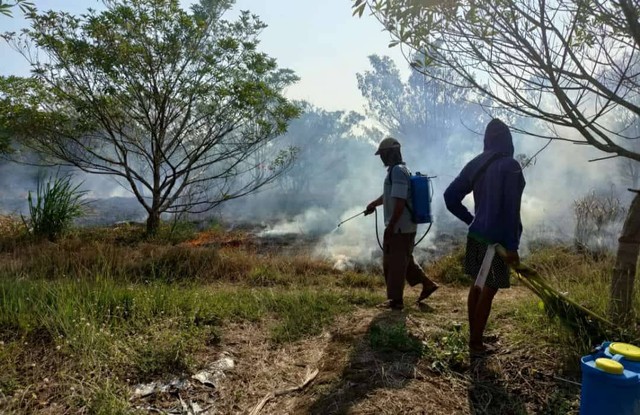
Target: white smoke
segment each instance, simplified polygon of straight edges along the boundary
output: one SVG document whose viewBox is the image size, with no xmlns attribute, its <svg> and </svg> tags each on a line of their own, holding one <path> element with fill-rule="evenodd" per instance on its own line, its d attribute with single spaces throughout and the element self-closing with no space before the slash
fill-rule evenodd
<svg viewBox="0 0 640 415">
<path fill-rule="evenodd" d="M 588 162 L 603 154 L 588 146 L 580 146 L 557 141 L 535 157 L 535 162 L 523 171 L 527 182 L 522 201 L 521 213 L 524 230 L 521 247 L 525 252 L 530 243 L 542 240 L 571 243 L 573 239 L 575 228 L 574 202 L 593 190 L 614 187 L 627 206 L 631 195 L 620 185 L 613 161 Z M 377 157 L 373 156 L 374 145 L 349 155 L 349 163 L 356 167 L 346 176 L 332 177 L 329 170 L 325 174 L 333 184 L 334 202 L 320 209 L 309 202 L 307 211 L 288 220 L 280 221 L 269 231 L 280 232 L 324 234 L 315 248 L 315 255 L 331 260 L 339 270 L 377 259 L 380 251 L 376 241 L 375 228 L 373 216 L 356 218 L 335 229 L 337 223 L 363 210 L 369 202 L 381 194 L 386 171 Z M 464 225 L 446 210 L 442 196 L 445 189 L 467 162 L 482 151 L 483 141 L 481 134 L 455 132 L 445 140 L 446 146 L 442 148 L 427 148 L 402 152 L 411 171 L 437 176 L 433 181 L 435 192 L 432 206 L 435 222 L 429 235 L 416 249 L 423 260 L 431 258 L 427 254 L 445 233 L 461 238 L 464 233 Z M 545 140 L 514 134 L 516 154 L 534 155 L 546 144 Z M 463 203 L 473 212 L 473 199 L 469 195 Z M 379 208 L 379 230 L 381 239 L 383 228 L 382 209 Z M 616 223 L 611 233 L 617 233 L 622 223 Z M 426 228 L 422 227 L 418 232 L 419 237 Z M 492 118 L 486 116 L 486 124 Z M 304 201 L 299 201 L 303 206 L 308 202 Z"/>
<path fill-rule="evenodd" d="M 378 258 L 381 253 L 376 241 L 374 216 L 360 216 L 336 228 L 339 222 L 364 210 L 369 202 L 380 196 L 386 170 L 375 154 L 375 145 L 386 133 L 370 129 L 375 121 L 364 117 L 352 128 L 340 131 L 330 113 L 316 119 L 294 120 L 282 141 L 309 150 L 288 177 L 294 182 L 279 181 L 250 196 L 225 203 L 216 214 L 233 223 L 265 224 L 266 228 L 258 236 L 266 238 L 287 235 L 311 236 L 319 240 L 313 254 L 332 260 L 337 268 L 346 268 Z M 621 185 L 614 161 L 587 162 L 604 154 L 588 146 L 580 146 L 562 142 L 555 142 L 535 158 L 535 163 L 523 170 L 527 183 L 522 202 L 523 246 L 540 239 L 570 241 L 573 236 L 575 225 L 573 202 L 593 190 L 614 188 L 626 207 L 632 195 Z M 446 235 L 460 237 L 465 232 L 465 226 L 445 209 L 442 194 L 464 165 L 483 150 L 482 130 L 475 133 L 464 126 L 464 115 L 454 114 L 460 121 L 458 127 L 450 131 L 438 131 L 442 136 L 432 139 L 433 130 L 403 143 L 403 156 L 410 170 L 433 176 L 434 196 L 432 209 L 435 222 L 428 237 L 419 246 L 420 255 L 426 255 Z M 5 163 L 0 166 L 1 211 L 12 213 L 26 213 L 26 192 L 35 190 L 38 168 Z M 128 209 L 120 215 L 119 220 L 143 220 L 144 212 L 128 190 L 109 177 L 89 175 L 75 171 L 76 180 L 81 181 L 90 198 L 104 201 L 118 197 L 116 204 L 97 203 L 110 210 L 122 210 L 126 200 L 139 209 Z M 543 140 L 514 134 L 516 153 L 531 156 L 547 143 Z M 379 231 L 382 238 L 383 224 L 382 209 L 379 209 Z M 567 129 L 564 136 L 578 138 L 578 133 Z M 473 211 L 473 200 L 468 196 L 464 203 Z M 336 118 L 343 122 L 350 115 L 346 113 Z M 492 117 L 485 115 L 481 124 L 486 125 Z M 422 234 L 426 228 L 422 225 L 417 233 Z"/>
</svg>

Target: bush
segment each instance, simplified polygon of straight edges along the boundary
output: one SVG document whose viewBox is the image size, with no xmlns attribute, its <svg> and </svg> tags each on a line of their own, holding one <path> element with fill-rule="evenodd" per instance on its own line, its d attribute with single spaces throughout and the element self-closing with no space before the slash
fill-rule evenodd
<svg viewBox="0 0 640 415">
<path fill-rule="evenodd" d="M 69 228 L 73 220 L 83 215 L 86 202 L 82 200 L 86 192 L 79 190 L 81 184 L 73 185 L 71 181 L 72 177 L 68 175 L 61 177 L 50 177 L 45 184 L 39 179 L 37 183 L 37 190 L 34 198 L 30 190 L 28 194 L 29 214 L 29 222 L 23 217 L 25 224 L 33 235 L 37 237 L 47 237 L 51 242 L 55 240 Z"/>
<path fill-rule="evenodd" d="M 167 224 L 161 224 L 158 232 L 153 239 L 155 242 L 165 242 L 174 245 L 190 240 L 196 237 L 196 226 L 190 222 L 182 220 L 174 220 Z"/>
<path fill-rule="evenodd" d="M 609 192 L 599 192 L 593 191 L 582 198 L 574 201 L 574 211 L 576 223 L 574 241 L 576 247 L 583 251 L 592 253 L 600 256 L 609 251 L 615 244 L 623 221 L 626 215 L 626 210 L 623 206 L 619 198 L 611 191 Z"/>
</svg>

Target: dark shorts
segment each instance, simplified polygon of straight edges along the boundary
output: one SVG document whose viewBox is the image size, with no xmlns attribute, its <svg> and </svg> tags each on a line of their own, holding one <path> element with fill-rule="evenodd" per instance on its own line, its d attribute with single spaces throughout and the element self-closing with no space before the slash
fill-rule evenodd
<svg viewBox="0 0 640 415">
<path fill-rule="evenodd" d="M 469 236 L 467 240 L 466 250 L 464 263 L 465 273 L 471 276 L 475 280 L 481 267 L 488 245 Z M 490 287 L 497 289 L 510 287 L 510 271 L 509 267 L 497 253 L 493 259 L 489 273 L 485 284 Z"/>
</svg>

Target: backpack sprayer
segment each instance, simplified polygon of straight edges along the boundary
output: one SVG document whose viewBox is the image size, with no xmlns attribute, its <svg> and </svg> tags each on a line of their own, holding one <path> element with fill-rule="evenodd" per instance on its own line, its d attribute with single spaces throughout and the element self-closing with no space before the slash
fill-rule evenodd
<svg viewBox="0 0 640 415">
<path fill-rule="evenodd" d="M 428 176 L 422 175 L 419 171 L 415 174 L 410 176 L 410 183 L 412 206 L 406 205 L 411 215 L 412 221 L 417 224 L 429 224 L 429 225 L 423 236 L 413 245 L 416 246 L 424 239 L 431 229 L 433 222 L 431 204 L 433 197 L 433 187 L 430 180 L 438 176 Z M 362 215 L 367 214 L 365 210 L 346 219 L 339 223 L 336 228 L 338 228 L 343 224 Z M 374 209 L 376 226 L 376 237 L 380 248 L 383 249 L 380 240 L 378 230 L 378 223 L 377 210 Z"/>
</svg>

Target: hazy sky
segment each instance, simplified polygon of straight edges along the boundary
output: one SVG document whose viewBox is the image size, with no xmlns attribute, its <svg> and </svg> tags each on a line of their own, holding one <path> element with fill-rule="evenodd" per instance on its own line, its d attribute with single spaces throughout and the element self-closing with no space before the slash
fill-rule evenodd
<svg viewBox="0 0 640 415">
<path fill-rule="evenodd" d="M 249 10 L 259 15 L 269 26 L 260 37 L 263 51 L 278 59 L 280 66 L 293 69 L 301 79 L 298 84 L 289 88 L 287 95 L 291 98 L 308 100 L 314 104 L 330 110 L 345 109 L 362 111 L 363 100 L 357 87 L 356 74 L 369 68 L 367 57 L 372 54 L 384 54 L 392 56 L 406 76 L 408 68 L 398 48 L 388 49 L 389 35 L 381 31 L 381 25 L 371 17 L 356 18 L 351 15 L 351 0 L 325 0 L 321 1 L 301 0 L 237 0 L 234 10 Z M 0 75 L 27 75 L 29 68 L 23 58 L 9 47 L 4 41 L 0 41 Z M 78 14 L 90 7 L 100 8 L 101 2 L 94 0 L 34 0 L 40 10 L 63 10 Z M 0 31 L 14 31 L 26 26 L 26 22 L 17 10 L 16 16 L 12 19 L 0 15 Z M 181 0 L 186 7 L 194 1 Z"/>
</svg>

